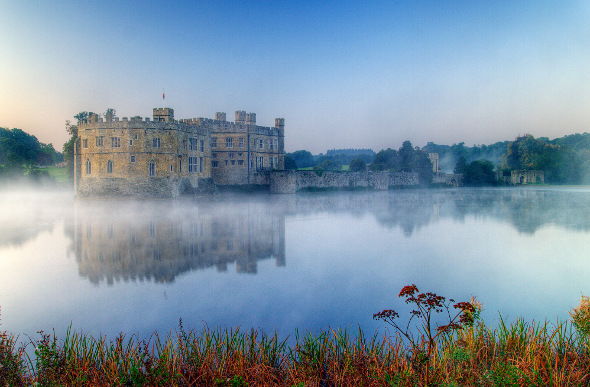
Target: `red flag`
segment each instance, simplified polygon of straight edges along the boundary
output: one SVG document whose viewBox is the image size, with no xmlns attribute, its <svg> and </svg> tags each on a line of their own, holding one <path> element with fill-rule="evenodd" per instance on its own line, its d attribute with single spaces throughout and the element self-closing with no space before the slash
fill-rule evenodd
<svg viewBox="0 0 590 387">
<path fill-rule="evenodd" d="M 163 101 L 165 98 L 165 93 L 163 91 Z"/>
</svg>

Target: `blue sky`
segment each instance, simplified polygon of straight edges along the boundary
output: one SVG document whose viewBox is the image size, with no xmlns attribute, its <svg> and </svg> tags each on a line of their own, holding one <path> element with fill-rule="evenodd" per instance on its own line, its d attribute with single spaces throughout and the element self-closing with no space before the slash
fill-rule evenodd
<svg viewBox="0 0 590 387">
<path fill-rule="evenodd" d="M 273 126 L 275 117 L 286 118 L 286 151 L 306 149 L 318 154 L 332 148 L 398 148 L 405 139 L 420 147 L 431 141 L 441 144 L 488 144 L 526 133 L 552 138 L 588 130 L 590 119 L 590 4 L 586 1 L 392 1 L 382 2 L 324 1 L 303 2 L 259 1 L 243 2 L 205 1 L 63 1 L 57 2 L 0 0 L 0 126 L 21 128 L 60 149 L 67 138 L 63 122 L 82 110 L 103 112 L 109 107 L 115 108 L 119 116 L 151 116 L 152 108 L 162 106 L 162 89 L 166 89 L 165 105 L 174 108 L 176 118 L 211 117 L 223 110 L 231 121 L 235 110 L 255 111 L 259 125 Z"/>
</svg>

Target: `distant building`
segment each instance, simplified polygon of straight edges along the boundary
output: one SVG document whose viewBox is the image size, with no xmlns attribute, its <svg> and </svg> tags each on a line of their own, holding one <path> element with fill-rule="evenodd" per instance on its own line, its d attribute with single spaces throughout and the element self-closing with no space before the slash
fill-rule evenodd
<svg viewBox="0 0 590 387">
<path fill-rule="evenodd" d="M 276 118 L 274 127 L 256 126 L 256 114 L 237 110 L 235 123 L 227 122 L 225 113 L 216 113 L 216 119 L 198 118 L 175 120 L 173 108 L 153 108 L 153 119 L 137 117 L 121 119 L 107 115 L 104 119 L 95 114 L 90 115 L 87 120 L 79 123 L 77 143 L 75 149 L 75 185 L 76 195 L 83 196 L 112 195 L 150 197 L 172 197 L 217 185 L 241 185 L 258 183 L 263 179 L 260 175 L 271 170 L 284 168 L 284 118 Z"/>
</svg>

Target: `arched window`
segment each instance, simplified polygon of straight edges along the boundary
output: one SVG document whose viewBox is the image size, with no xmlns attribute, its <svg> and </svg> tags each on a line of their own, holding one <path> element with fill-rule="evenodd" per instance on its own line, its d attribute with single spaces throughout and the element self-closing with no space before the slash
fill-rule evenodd
<svg viewBox="0 0 590 387">
<path fill-rule="evenodd" d="M 155 176 L 155 165 L 154 161 L 150 161 L 149 166 L 149 176 Z"/>
<path fill-rule="evenodd" d="M 89 175 L 91 174 L 91 163 L 89 159 L 87 159 L 86 162 L 86 174 Z"/>
<path fill-rule="evenodd" d="M 110 174 L 113 172 L 113 164 L 112 160 L 108 160 L 107 165 L 107 173 Z"/>
</svg>

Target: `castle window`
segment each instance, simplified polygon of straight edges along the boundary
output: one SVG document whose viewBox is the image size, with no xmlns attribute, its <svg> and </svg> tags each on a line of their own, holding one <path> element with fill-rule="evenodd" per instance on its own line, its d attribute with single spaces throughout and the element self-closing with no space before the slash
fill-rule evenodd
<svg viewBox="0 0 590 387">
<path fill-rule="evenodd" d="M 131 155 L 130 158 L 130 162 L 134 163 L 135 161 L 135 155 Z"/>
<path fill-rule="evenodd" d="M 183 140 L 182 143 L 183 150 L 186 150 L 187 143 L 186 140 Z"/>
<path fill-rule="evenodd" d="M 160 148 L 160 138 L 153 138 L 152 141 L 152 147 L 155 148 Z"/>
<path fill-rule="evenodd" d="M 202 174 L 203 170 L 203 157 L 200 157 L 199 160 L 199 172 L 201 172 Z"/>
<path fill-rule="evenodd" d="M 129 141 L 129 146 L 132 146 L 133 145 L 133 141 L 131 138 Z"/>
<path fill-rule="evenodd" d="M 238 157 L 241 157 L 242 155 L 242 153 L 238 153 Z"/>
<path fill-rule="evenodd" d="M 212 148 L 216 148 L 217 146 L 217 138 L 212 138 L 211 141 L 211 146 Z"/>
<path fill-rule="evenodd" d="M 197 139 L 195 138 L 190 138 L 189 141 L 189 150 L 192 151 L 196 151 L 198 149 L 197 144 Z"/>
<path fill-rule="evenodd" d="M 217 157 L 217 153 L 212 153 L 212 157 L 215 158 Z"/>
<path fill-rule="evenodd" d="M 232 148 L 233 146 L 233 139 L 231 137 L 227 137 L 229 138 L 226 138 L 226 148 Z"/>
<path fill-rule="evenodd" d="M 200 140 L 200 152 L 203 153 L 205 152 L 204 140 Z"/>
<path fill-rule="evenodd" d="M 225 164 L 227 167 L 228 163 L 228 160 L 225 160 Z"/>
<path fill-rule="evenodd" d="M 189 156 L 188 159 L 188 169 L 189 173 L 196 173 L 197 171 L 197 162 L 198 158 L 196 157 Z"/>
<path fill-rule="evenodd" d="M 259 140 L 259 147 L 260 149 L 264 149 L 264 142 L 263 140 Z"/>
<path fill-rule="evenodd" d="M 103 141 L 104 137 L 102 136 L 98 136 L 100 137 L 96 137 L 96 146 L 98 147 L 102 147 L 103 145 Z"/>
<path fill-rule="evenodd" d="M 87 159 L 86 162 L 86 175 L 90 175 L 91 173 L 91 163 L 89 159 Z"/>
<path fill-rule="evenodd" d="M 212 161 L 212 167 L 217 168 L 218 166 L 218 161 Z"/>
<path fill-rule="evenodd" d="M 234 158 L 234 153 L 232 152 L 229 153 L 229 158 L 232 159 Z"/>
<path fill-rule="evenodd" d="M 264 157 L 260 157 L 260 169 L 264 168 Z"/>
<path fill-rule="evenodd" d="M 275 149 L 278 150 L 278 139 L 274 139 L 273 141 L 275 146 Z"/>
<path fill-rule="evenodd" d="M 244 160 L 238 160 L 238 165 L 243 165 L 244 164 Z"/>
<path fill-rule="evenodd" d="M 244 139 L 245 138 L 241 137 L 239 139 L 239 147 L 242 148 L 244 147 Z"/>
<path fill-rule="evenodd" d="M 149 176 L 155 176 L 156 173 L 155 168 L 155 163 L 152 161 L 150 161 L 149 166 Z"/>
<path fill-rule="evenodd" d="M 274 141 L 271 139 L 269 142 L 269 149 L 272 150 L 274 149 Z"/>
<path fill-rule="evenodd" d="M 84 148 L 88 148 L 88 141 L 87 139 L 83 139 L 82 142 L 82 147 Z"/>
<path fill-rule="evenodd" d="M 120 147 L 120 138 L 118 137 L 111 137 L 111 145 L 113 148 L 117 148 Z"/>
<path fill-rule="evenodd" d="M 179 173 L 183 172 L 182 171 L 182 159 L 179 159 Z"/>
<path fill-rule="evenodd" d="M 170 164 L 170 172 L 173 172 L 173 166 L 174 165 Z"/>
<path fill-rule="evenodd" d="M 138 135 L 136 134 L 135 133 L 134 139 L 137 140 L 138 139 Z"/>
<path fill-rule="evenodd" d="M 274 167 L 273 162 L 274 162 L 274 158 L 272 157 L 269 158 L 270 164 L 270 168 L 272 169 Z"/>
<path fill-rule="evenodd" d="M 231 165 L 235 165 L 235 160 L 231 160 Z"/>
<path fill-rule="evenodd" d="M 107 173 L 110 174 L 113 172 L 113 164 L 112 160 L 108 160 L 107 163 Z"/>
</svg>

